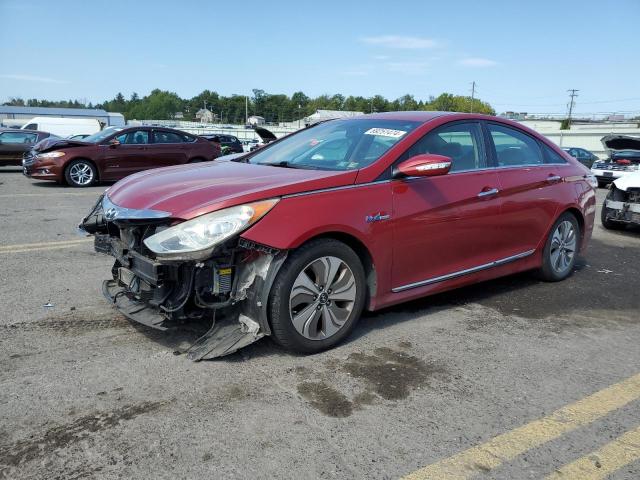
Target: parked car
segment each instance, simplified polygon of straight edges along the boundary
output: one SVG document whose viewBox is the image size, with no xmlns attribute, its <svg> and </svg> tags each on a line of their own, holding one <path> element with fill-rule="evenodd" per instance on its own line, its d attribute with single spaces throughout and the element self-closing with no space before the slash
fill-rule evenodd
<svg viewBox="0 0 640 480">
<path fill-rule="evenodd" d="M 195 360 L 227 354 L 268 335 L 288 349 L 310 353 L 333 347 L 351 333 L 363 309 L 376 310 L 423 296 L 517 272 L 534 269 L 546 281 L 561 281 L 571 274 L 578 254 L 586 249 L 593 227 L 595 207 L 594 179 L 583 165 L 539 134 L 513 121 L 480 115 L 437 112 L 395 112 L 328 121 L 293 133 L 249 154 L 206 164 L 176 167 L 132 175 L 109 188 L 81 223 L 81 228 L 95 236 L 95 250 L 115 256 L 112 277 L 103 284 L 103 293 L 128 318 L 164 330 L 195 319 L 215 320 L 213 328 L 190 348 L 188 357 Z"/>
<path fill-rule="evenodd" d="M 91 135 L 89 134 L 78 134 L 76 135 L 72 135 L 67 137 L 67 139 L 74 140 L 82 140 Z"/>
<path fill-rule="evenodd" d="M 47 131 L 61 137 L 67 137 L 71 135 L 85 134 L 90 135 L 101 131 L 101 123 L 95 118 L 87 118 L 81 119 L 77 118 L 57 117 L 34 117 L 23 126 L 21 128 L 25 130 L 36 130 Z"/>
<path fill-rule="evenodd" d="M 601 140 L 606 150 L 610 153 L 608 159 L 604 161 L 595 161 L 590 169 L 597 179 L 600 187 L 604 186 L 619 178 L 629 175 L 640 170 L 640 137 L 635 137 L 623 135 L 610 135 L 602 138 Z"/>
<path fill-rule="evenodd" d="M 221 154 L 223 155 L 235 153 L 243 153 L 244 151 L 242 144 L 237 137 L 230 135 L 209 134 L 205 135 L 200 135 L 201 137 L 206 139 L 212 142 L 215 142 L 219 144 L 221 148 Z"/>
<path fill-rule="evenodd" d="M 255 127 L 254 129 L 256 133 L 260 137 L 261 141 L 254 144 L 250 145 L 250 151 L 253 151 L 264 146 L 265 145 L 272 142 L 276 140 L 277 138 L 271 131 L 265 128 L 261 127 Z"/>
<path fill-rule="evenodd" d="M 38 142 L 46 138 L 60 138 L 47 132 L 39 131 L 26 131 L 19 129 L 0 129 L 0 166 L 15 165 L 21 165 L 23 154 L 28 151 Z"/>
<path fill-rule="evenodd" d="M 638 171 L 617 179 L 610 184 L 610 189 L 605 199 L 601 212 L 601 222 L 604 227 L 608 229 L 620 229 L 631 224 L 640 225 L 640 171 Z"/>
<path fill-rule="evenodd" d="M 220 155 L 220 149 L 207 140 L 176 130 L 158 127 L 135 126 L 127 128 L 109 127 L 80 141 L 67 139 L 41 142 L 23 158 L 23 171 L 25 175 L 35 179 L 65 182 L 74 187 L 87 187 L 99 181 L 112 181 L 121 179 L 133 173 L 159 167 L 213 160 Z"/>
<path fill-rule="evenodd" d="M 575 158 L 581 163 L 588 168 L 592 168 L 591 167 L 595 161 L 599 160 L 597 156 L 591 152 L 585 149 L 576 147 L 565 147 L 562 149 Z"/>
</svg>

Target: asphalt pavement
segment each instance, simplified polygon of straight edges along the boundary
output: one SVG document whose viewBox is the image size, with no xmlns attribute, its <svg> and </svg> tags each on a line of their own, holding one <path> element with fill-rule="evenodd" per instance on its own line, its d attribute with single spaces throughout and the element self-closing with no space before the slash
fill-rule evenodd
<svg viewBox="0 0 640 480">
<path fill-rule="evenodd" d="M 106 186 L 79 190 L 24 178 L 17 169 L 0 168 L 0 449 L 0 479 L 152 478 L 156 479 L 389 478 L 591 478 L 640 479 L 640 229 L 608 232 L 597 221 L 590 247 L 569 279 L 560 283 L 542 283 L 529 274 L 521 274 L 431 297 L 365 315 L 348 341 L 337 348 L 311 357 L 283 352 L 267 338 L 226 358 L 196 363 L 174 354 L 195 338 L 194 330 L 171 335 L 133 324 L 114 311 L 100 293 L 101 281 L 109 275 L 112 259 L 93 252 L 91 242 L 77 235 L 74 228 Z M 598 191 L 598 209 L 605 193 Z"/>
</svg>

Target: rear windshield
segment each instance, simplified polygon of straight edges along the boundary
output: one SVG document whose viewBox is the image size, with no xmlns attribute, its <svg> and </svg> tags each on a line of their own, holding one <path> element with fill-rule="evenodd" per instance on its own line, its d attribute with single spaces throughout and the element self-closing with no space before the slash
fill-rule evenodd
<svg viewBox="0 0 640 480">
<path fill-rule="evenodd" d="M 249 158 L 249 162 L 255 164 L 281 166 L 306 169 L 339 170 L 350 170 L 363 168 L 374 162 L 422 122 L 372 119 L 348 119 L 330 121 L 301 131 L 281 140 L 277 143 L 257 152 Z"/>
</svg>

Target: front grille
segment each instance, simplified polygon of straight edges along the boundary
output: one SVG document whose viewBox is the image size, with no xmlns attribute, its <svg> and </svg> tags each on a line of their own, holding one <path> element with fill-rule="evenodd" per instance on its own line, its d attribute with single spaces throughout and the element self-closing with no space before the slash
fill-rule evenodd
<svg viewBox="0 0 640 480">
<path fill-rule="evenodd" d="M 601 170 L 616 171 L 634 171 L 638 170 L 638 165 L 621 165 L 614 163 L 594 163 L 592 168 Z"/>
<path fill-rule="evenodd" d="M 33 150 L 29 150 L 23 154 L 23 166 L 29 167 L 33 165 L 35 163 L 36 159 L 36 155 L 34 151 Z"/>
</svg>

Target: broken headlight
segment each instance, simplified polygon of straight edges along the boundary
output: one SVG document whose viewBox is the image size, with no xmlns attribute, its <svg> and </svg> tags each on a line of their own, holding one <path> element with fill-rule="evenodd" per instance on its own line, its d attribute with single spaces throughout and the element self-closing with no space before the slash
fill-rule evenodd
<svg viewBox="0 0 640 480">
<path fill-rule="evenodd" d="M 213 212 L 179 224 L 161 231 L 144 240 L 145 245 L 160 257 L 181 257 L 186 255 L 190 258 L 195 259 L 206 257 L 214 247 L 249 227 L 267 213 L 278 201 L 277 198 L 263 201 L 232 207 Z"/>
</svg>

